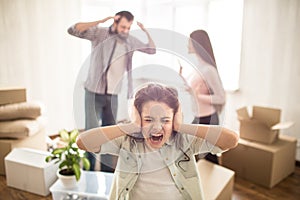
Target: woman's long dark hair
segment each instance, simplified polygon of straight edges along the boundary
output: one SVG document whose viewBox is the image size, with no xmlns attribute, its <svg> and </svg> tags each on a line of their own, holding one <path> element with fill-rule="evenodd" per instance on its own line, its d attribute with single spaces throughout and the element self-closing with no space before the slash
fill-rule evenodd
<svg viewBox="0 0 300 200">
<path fill-rule="evenodd" d="M 218 68 L 217 67 L 210 39 L 206 31 L 202 30 L 195 30 L 197 31 L 193 31 L 190 35 L 191 40 L 192 38 L 192 43 L 194 48 L 196 52 L 203 60 L 216 68 Z"/>
<path fill-rule="evenodd" d="M 202 30 L 195 30 L 197 31 L 193 31 L 190 35 L 191 40 L 196 53 L 197 54 L 206 62 L 212 66 L 216 68 L 216 70 L 218 70 L 217 67 L 210 39 L 206 31 Z M 216 105 L 218 104 L 214 105 L 214 106 L 219 113 L 223 110 L 223 106 L 225 105 Z"/>
</svg>

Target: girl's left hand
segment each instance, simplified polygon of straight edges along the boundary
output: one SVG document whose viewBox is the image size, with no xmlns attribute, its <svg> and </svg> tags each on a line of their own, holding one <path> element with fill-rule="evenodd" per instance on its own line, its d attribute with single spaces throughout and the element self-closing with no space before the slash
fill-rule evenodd
<svg viewBox="0 0 300 200">
<path fill-rule="evenodd" d="M 183 116 L 182 112 L 181 105 L 179 105 L 178 110 L 175 114 L 174 116 L 173 123 L 174 129 L 175 131 L 179 131 L 179 129 L 183 121 Z"/>
</svg>

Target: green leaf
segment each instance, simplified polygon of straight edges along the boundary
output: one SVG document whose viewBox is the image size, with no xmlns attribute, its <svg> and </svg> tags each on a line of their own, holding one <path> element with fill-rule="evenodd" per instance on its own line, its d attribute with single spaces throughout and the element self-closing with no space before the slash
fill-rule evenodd
<svg viewBox="0 0 300 200">
<path fill-rule="evenodd" d="M 45 159 L 46 162 L 50 162 L 52 160 L 52 156 L 47 156 Z"/>
<path fill-rule="evenodd" d="M 79 164 L 75 163 L 73 165 L 73 169 L 75 173 L 76 180 L 78 181 L 80 179 L 81 173 Z"/>
<path fill-rule="evenodd" d="M 79 151 L 78 150 L 77 146 L 74 144 L 72 144 L 71 149 L 75 152 Z"/>
<path fill-rule="evenodd" d="M 53 164 L 56 164 L 60 162 L 60 160 L 58 160 Z"/>
<path fill-rule="evenodd" d="M 62 140 L 62 141 L 67 142 L 69 142 L 69 133 L 65 130 L 61 130 L 60 132 L 60 136 Z"/>
<path fill-rule="evenodd" d="M 68 162 L 66 161 L 64 161 L 60 163 L 59 168 L 61 169 L 65 166 L 67 166 Z"/>
<path fill-rule="evenodd" d="M 84 168 L 85 170 L 89 170 L 90 168 L 90 163 L 88 159 L 84 157 L 82 159 Z"/>
<path fill-rule="evenodd" d="M 79 132 L 77 129 L 73 129 L 75 130 L 71 131 L 70 136 L 70 140 L 72 143 L 76 142 L 76 137 L 78 136 Z"/>
<path fill-rule="evenodd" d="M 54 149 L 52 152 L 53 155 L 62 154 L 65 150 L 65 148 L 56 148 L 58 149 Z"/>
</svg>

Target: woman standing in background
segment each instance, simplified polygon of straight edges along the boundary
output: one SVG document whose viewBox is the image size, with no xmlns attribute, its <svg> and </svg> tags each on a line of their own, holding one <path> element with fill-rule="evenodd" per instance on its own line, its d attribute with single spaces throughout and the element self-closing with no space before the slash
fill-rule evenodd
<svg viewBox="0 0 300 200">
<path fill-rule="evenodd" d="M 192 123 L 195 124 L 202 124 L 219 125 L 219 117 L 218 115 L 221 111 L 225 103 L 225 92 L 218 72 L 212 47 L 209 37 L 206 31 L 202 30 L 196 30 L 191 33 L 188 48 L 189 53 L 197 55 L 196 56 L 199 64 L 196 73 L 194 73 L 189 81 L 189 89 L 193 94 L 195 98 L 197 106 L 195 117 Z M 210 161 L 218 164 L 218 160 L 216 155 L 208 154 L 205 158 Z M 200 158 L 196 156 L 197 161 Z M 182 71 L 180 69 L 180 74 Z"/>
</svg>

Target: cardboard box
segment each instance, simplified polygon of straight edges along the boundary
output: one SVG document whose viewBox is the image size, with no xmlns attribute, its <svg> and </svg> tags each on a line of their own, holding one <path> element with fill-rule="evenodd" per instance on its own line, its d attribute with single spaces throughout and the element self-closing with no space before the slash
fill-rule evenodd
<svg viewBox="0 0 300 200">
<path fill-rule="evenodd" d="M 56 172 L 58 169 L 58 163 L 54 165 L 54 162 L 46 163 L 45 160 L 46 156 L 50 155 L 49 152 L 26 148 L 15 148 L 5 157 L 6 179 L 8 186 L 45 196 L 50 193 L 49 189 L 52 184 L 57 180 Z"/>
<path fill-rule="evenodd" d="M 0 88 L 0 105 L 15 103 L 26 102 L 26 89 L 24 88 Z"/>
<path fill-rule="evenodd" d="M 241 108 L 237 110 L 238 118 L 240 122 L 240 138 L 259 142 L 268 144 L 272 144 L 274 142 L 278 139 L 279 130 L 288 128 L 293 125 L 293 122 L 280 122 L 281 109 L 270 108 L 255 106 L 253 106 L 252 118 L 250 117 L 246 107 Z"/>
<path fill-rule="evenodd" d="M 47 149 L 45 130 L 43 127 L 39 132 L 32 136 L 24 138 L 25 139 L 0 139 L 0 175 L 5 175 L 5 169 L 4 160 L 5 156 L 9 154 L 9 153 L 13 148 L 22 147 L 32 148 L 35 149 L 42 150 L 46 151 Z"/>
<path fill-rule="evenodd" d="M 270 145 L 248 141 L 241 138 L 237 147 L 229 151 L 222 154 L 222 165 L 231 169 L 235 171 L 237 175 L 245 179 L 265 187 L 272 188 L 278 183 L 289 175 L 294 172 L 295 168 L 295 163 L 296 145 L 297 141 L 296 138 L 291 137 L 283 135 L 280 135 L 278 141 Z"/>
<path fill-rule="evenodd" d="M 230 200 L 232 199 L 232 195 L 234 180 L 234 171 L 212 163 L 203 159 L 197 162 L 199 172 L 201 180 L 205 199 L 214 200 Z"/>
</svg>

